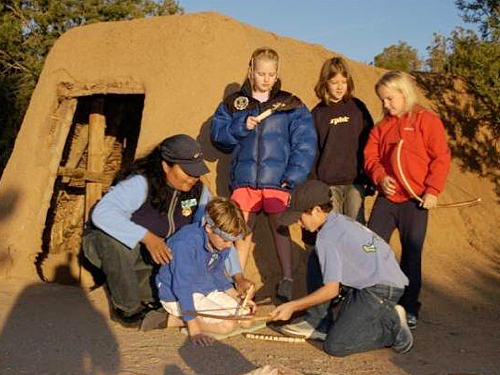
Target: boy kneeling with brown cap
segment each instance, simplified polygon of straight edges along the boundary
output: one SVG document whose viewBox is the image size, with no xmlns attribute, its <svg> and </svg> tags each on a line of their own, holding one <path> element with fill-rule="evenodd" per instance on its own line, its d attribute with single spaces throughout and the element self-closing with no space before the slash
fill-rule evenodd
<svg viewBox="0 0 500 375">
<path fill-rule="evenodd" d="M 409 281 L 401 270 L 389 245 L 373 232 L 350 218 L 332 211 L 331 192 L 328 186 L 320 181 L 310 180 L 293 190 L 290 206 L 281 219 L 281 225 L 289 225 L 296 222 L 310 232 L 318 231 L 314 250 L 321 273 L 322 282 L 320 287 L 306 296 L 278 306 L 271 314 L 274 320 L 289 320 L 293 313 L 307 309 L 305 318 L 295 323 L 273 327 L 286 335 L 313 339 L 324 340 L 324 350 L 331 355 L 342 356 L 383 347 L 391 347 L 398 353 L 407 353 L 413 347 L 413 338 L 406 322 L 405 310 L 397 303 Z M 341 285 L 346 292 L 337 318 L 333 321 L 332 311 L 328 307 L 329 303 L 339 295 Z M 332 322 L 325 332 L 320 331 L 321 322 L 327 320 Z M 315 282 L 309 278 L 314 277 L 308 271 L 308 283 Z"/>
</svg>

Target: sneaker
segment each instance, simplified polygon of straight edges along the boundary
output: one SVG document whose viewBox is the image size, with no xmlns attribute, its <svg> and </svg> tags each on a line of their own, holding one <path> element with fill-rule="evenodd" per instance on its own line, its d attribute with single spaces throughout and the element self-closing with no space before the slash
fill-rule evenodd
<svg viewBox="0 0 500 375">
<path fill-rule="evenodd" d="M 409 313 L 408 313 L 406 318 L 408 326 L 411 330 L 415 330 L 417 327 L 417 319 L 418 319 L 416 315 Z"/>
<path fill-rule="evenodd" d="M 286 336 L 293 337 L 322 341 L 325 341 L 327 334 L 319 331 L 314 328 L 311 324 L 304 320 L 299 322 L 278 326 L 280 325 L 275 325 L 269 326 L 273 329 L 281 333 Z"/>
<path fill-rule="evenodd" d="M 284 278 L 278 283 L 276 296 L 280 299 L 287 302 L 292 300 L 293 298 L 293 281 L 292 279 Z"/>
<path fill-rule="evenodd" d="M 400 324 L 400 328 L 392 347 L 394 351 L 403 354 L 408 352 L 412 349 L 413 345 L 413 337 L 409 327 L 407 323 L 407 318 L 405 310 L 401 305 L 396 305 L 395 310 L 399 318 Z"/>
</svg>

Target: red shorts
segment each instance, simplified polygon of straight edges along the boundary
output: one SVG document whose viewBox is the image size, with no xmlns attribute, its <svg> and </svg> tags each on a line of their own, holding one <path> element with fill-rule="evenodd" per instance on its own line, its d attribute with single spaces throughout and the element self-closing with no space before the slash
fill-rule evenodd
<svg viewBox="0 0 500 375">
<path fill-rule="evenodd" d="M 290 197 L 290 193 L 286 191 L 266 188 L 262 189 L 255 189 L 247 187 L 238 188 L 233 191 L 231 198 L 238 203 L 243 211 L 250 212 L 258 212 L 262 210 L 265 212 L 270 214 L 281 213 L 286 210 Z"/>
</svg>

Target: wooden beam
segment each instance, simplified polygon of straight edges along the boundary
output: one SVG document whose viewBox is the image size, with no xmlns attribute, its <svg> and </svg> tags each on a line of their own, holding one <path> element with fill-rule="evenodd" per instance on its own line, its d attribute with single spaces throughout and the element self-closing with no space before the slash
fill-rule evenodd
<svg viewBox="0 0 500 375">
<path fill-rule="evenodd" d="M 112 82 L 104 84 L 76 84 L 73 82 L 60 82 L 57 87 L 57 92 L 60 97 L 72 98 L 76 98 L 84 96 L 102 95 L 109 94 L 135 94 L 144 95 L 145 91 L 144 84 L 140 82 L 136 82 L 128 79 L 126 82 Z"/>
<path fill-rule="evenodd" d="M 63 177 L 76 179 L 81 180 L 86 182 L 101 183 L 99 184 L 109 185 L 112 181 L 114 177 L 114 173 L 96 172 L 90 172 L 83 169 L 78 169 L 63 167 L 58 168 L 58 175 Z"/>
<path fill-rule="evenodd" d="M 88 147 L 88 124 L 80 124 L 75 126 L 75 133 L 72 141 L 71 142 L 71 146 L 68 158 L 64 168 L 73 170 L 78 167 L 78 165 Z M 62 180 L 65 183 L 69 182 L 67 178 Z M 58 175 L 62 175 L 59 172 L 61 168 L 59 168 Z M 72 177 L 71 175 L 67 177 Z"/>
<path fill-rule="evenodd" d="M 88 172 L 103 172 L 104 168 L 103 157 L 106 120 L 104 114 L 104 96 L 96 96 L 92 104 L 91 112 L 89 118 L 89 133 L 87 169 Z M 102 192 L 103 188 L 102 183 L 95 182 L 91 182 L 86 185 L 85 219 L 88 220 L 89 214 L 92 207 L 102 196 Z"/>
</svg>

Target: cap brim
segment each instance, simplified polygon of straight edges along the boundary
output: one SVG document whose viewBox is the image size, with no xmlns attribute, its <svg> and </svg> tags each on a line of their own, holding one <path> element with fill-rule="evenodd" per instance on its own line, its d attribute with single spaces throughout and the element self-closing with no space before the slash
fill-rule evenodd
<svg viewBox="0 0 500 375">
<path fill-rule="evenodd" d="M 209 172 L 209 168 L 206 166 L 205 162 L 201 160 L 201 161 L 194 163 L 179 163 L 179 165 L 182 169 L 184 172 L 193 177 L 199 177 Z"/>
<path fill-rule="evenodd" d="M 302 214 L 302 212 L 298 211 L 285 211 L 281 216 L 278 221 L 280 225 L 287 226 L 296 223 L 300 218 Z"/>
</svg>

